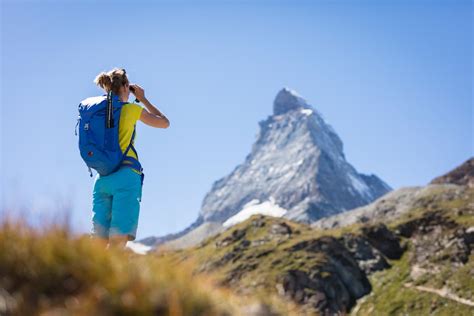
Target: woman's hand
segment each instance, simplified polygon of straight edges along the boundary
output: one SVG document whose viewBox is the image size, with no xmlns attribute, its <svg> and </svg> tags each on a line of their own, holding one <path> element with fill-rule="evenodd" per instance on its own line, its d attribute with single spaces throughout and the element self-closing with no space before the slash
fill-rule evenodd
<svg viewBox="0 0 474 316">
<path fill-rule="evenodd" d="M 145 97 L 145 92 L 143 88 L 136 84 L 132 84 L 129 86 L 133 87 L 133 90 L 135 91 L 130 90 L 135 96 L 139 101 L 143 103 L 146 98 Z"/>
</svg>

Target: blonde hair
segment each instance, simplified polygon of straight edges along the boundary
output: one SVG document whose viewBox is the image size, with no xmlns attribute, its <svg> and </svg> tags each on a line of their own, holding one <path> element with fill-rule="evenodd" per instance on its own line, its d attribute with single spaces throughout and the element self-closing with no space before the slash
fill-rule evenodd
<svg viewBox="0 0 474 316">
<path fill-rule="evenodd" d="M 115 94 L 118 95 L 121 87 L 129 83 L 126 73 L 125 69 L 119 68 L 115 68 L 108 72 L 102 72 L 98 74 L 94 80 L 94 83 L 106 91 L 107 93 L 111 91 Z"/>
</svg>

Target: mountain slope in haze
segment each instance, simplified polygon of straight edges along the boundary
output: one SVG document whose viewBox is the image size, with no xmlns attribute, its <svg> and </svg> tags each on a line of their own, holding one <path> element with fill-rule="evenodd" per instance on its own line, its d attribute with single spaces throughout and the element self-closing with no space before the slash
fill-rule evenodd
<svg viewBox="0 0 474 316">
<path fill-rule="evenodd" d="M 184 247 L 192 245 L 211 235 L 221 231 L 226 227 L 246 219 L 253 214 L 260 213 L 283 217 L 301 222 L 309 223 L 321 218 L 335 214 L 367 204 L 391 190 L 389 186 L 375 175 L 367 175 L 359 173 L 346 161 L 343 151 L 343 143 L 332 127 L 326 123 L 321 114 L 294 91 L 284 88 L 277 95 L 273 104 L 273 114 L 259 123 L 260 128 L 250 153 L 242 164 L 238 165 L 230 174 L 213 183 L 211 190 L 206 194 L 197 220 L 183 232 L 162 238 L 149 238 L 141 242 L 149 244 L 165 242 L 171 247 Z"/>
<path fill-rule="evenodd" d="M 431 198 L 437 200 L 457 199 L 467 187 L 474 187 L 474 158 L 471 158 L 446 174 L 438 177 L 432 180 L 429 185 L 418 187 L 405 187 L 388 193 L 367 206 L 360 207 L 341 214 L 321 219 L 313 223 L 311 227 L 327 229 L 331 228 L 342 227 L 353 224 L 380 221 L 389 221 L 402 215 L 417 207 L 426 199 Z"/>
</svg>

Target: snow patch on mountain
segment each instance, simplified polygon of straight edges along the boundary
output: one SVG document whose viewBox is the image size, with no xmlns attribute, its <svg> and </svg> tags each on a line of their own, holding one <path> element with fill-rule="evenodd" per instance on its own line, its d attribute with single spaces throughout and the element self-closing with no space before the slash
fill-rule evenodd
<svg viewBox="0 0 474 316">
<path fill-rule="evenodd" d="M 313 110 L 311 109 L 302 109 L 301 112 L 302 113 L 308 116 L 311 116 L 309 115 L 313 114 Z"/>
<path fill-rule="evenodd" d="M 128 248 L 135 252 L 135 253 L 143 255 L 147 254 L 147 252 L 151 250 L 153 247 L 145 245 L 141 243 L 137 242 L 129 241 L 126 246 Z"/>
<path fill-rule="evenodd" d="M 286 209 L 282 208 L 276 204 L 275 199 L 271 196 L 269 200 L 261 203 L 257 198 L 244 205 L 243 209 L 239 212 L 224 222 L 223 225 L 224 227 L 228 227 L 244 221 L 254 215 L 258 214 L 276 217 L 281 217 L 287 213 Z"/>
</svg>

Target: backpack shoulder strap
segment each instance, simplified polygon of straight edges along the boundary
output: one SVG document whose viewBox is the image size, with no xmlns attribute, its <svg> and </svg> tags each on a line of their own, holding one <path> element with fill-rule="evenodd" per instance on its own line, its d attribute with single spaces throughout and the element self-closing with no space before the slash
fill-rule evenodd
<svg viewBox="0 0 474 316">
<path fill-rule="evenodd" d="M 138 155 L 133 145 L 134 138 L 135 138 L 136 127 L 135 125 L 130 142 L 126 150 L 123 155 L 124 156 L 126 156 L 129 150 L 132 149 L 136 155 L 138 159 Z"/>
<path fill-rule="evenodd" d="M 130 167 L 138 171 L 142 174 L 143 169 L 138 159 L 138 154 L 134 147 L 132 143 L 134 139 L 136 130 L 136 125 L 134 128 L 130 143 L 128 146 L 126 151 L 124 152 L 122 164 L 125 164 Z M 137 158 L 136 159 L 126 155 L 131 148 L 134 152 Z"/>
</svg>

